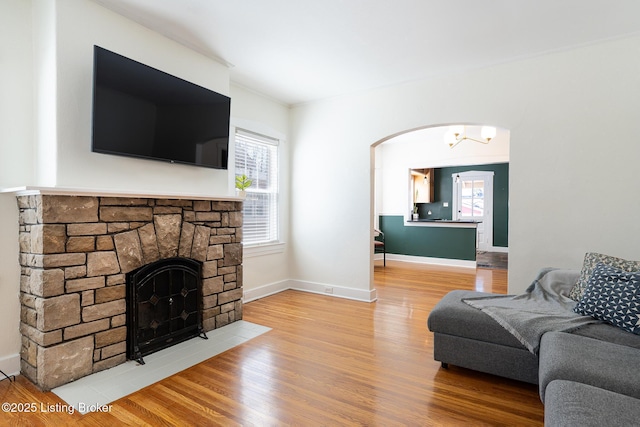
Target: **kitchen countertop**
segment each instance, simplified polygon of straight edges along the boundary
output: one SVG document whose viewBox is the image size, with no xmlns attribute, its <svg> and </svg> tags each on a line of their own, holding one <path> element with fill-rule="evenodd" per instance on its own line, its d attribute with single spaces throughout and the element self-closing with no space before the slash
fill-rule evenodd
<svg viewBox="0 0 640 427">
<path fill-rule="evenodd" d="M 476 228 L 478 223 L 480 223 L 483 221 L 471 220 L 462 220 L 440 219 L 427 219 L 409 220 L 405 219 L 404 226 L 417 226 L 440 227 L 447 227 L 470 228 Z"/>
<path fill-rule="evenodd" d="M 409 220 L 406 222 L 432 222 L 453 223 L 479 223 L 483 221 L 471 220 L 461 220 L 439 219 L 421 219 L 415 220 L 411 219 L 413 220 Z"/>
</svg>

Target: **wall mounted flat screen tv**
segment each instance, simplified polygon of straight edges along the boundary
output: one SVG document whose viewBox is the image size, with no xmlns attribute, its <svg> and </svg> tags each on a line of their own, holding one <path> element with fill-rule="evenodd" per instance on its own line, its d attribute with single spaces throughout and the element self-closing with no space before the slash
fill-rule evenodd
<svg viewBox="0 0 640 427">
<path fill-rule="evenodd" d="M 227 170 L 228 157 L 230 98 L 94 45 L 94 74 L 92 130 L 92 152 L 143 158 Z"/>
</svg>

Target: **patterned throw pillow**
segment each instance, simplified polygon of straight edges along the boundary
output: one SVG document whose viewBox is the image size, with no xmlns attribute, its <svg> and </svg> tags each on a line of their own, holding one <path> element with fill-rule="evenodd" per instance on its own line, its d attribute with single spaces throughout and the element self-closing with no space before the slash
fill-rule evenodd
<svg viewBox="0 0 640 427">
<path fill-rule="evenodd" d="M 619 327 L 635 334 L 640 334 L 640 271 L 632 272 L 626 272 L 601 264 L 597 264 L 590 278 L 582 299 L 573 309 L 576 313 L 593 317 Z"/>
<path fill-rule="evenodd" d="M 576 301 L 580 301 L 582 298 L 589 279 L 595 267 L 599 263 L 616 268 L 625 272 L 640 271 L 640 261 L 631 261 L 611 256 L 595 253 L 586 253 L 584 259 L 582 269 L 578 280 L 569 293 L 569 297 Z"/>
</svg>

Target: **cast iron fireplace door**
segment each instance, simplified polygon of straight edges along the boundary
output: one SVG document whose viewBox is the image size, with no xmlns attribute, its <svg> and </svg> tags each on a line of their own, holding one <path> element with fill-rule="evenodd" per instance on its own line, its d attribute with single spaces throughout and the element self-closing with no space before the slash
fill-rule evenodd
<svg viewBox="0 0 640 427">
<path fill-rule="evenodd" d="M 201 263 L 187 258 L 169 258 L 152 263 L 131 272 L 127 275 L 127 357 L 144 365 L 143 356 L 150 354 L 196 336 L 200 336 L 206 339 L 202 324 Z"/>
</svg>

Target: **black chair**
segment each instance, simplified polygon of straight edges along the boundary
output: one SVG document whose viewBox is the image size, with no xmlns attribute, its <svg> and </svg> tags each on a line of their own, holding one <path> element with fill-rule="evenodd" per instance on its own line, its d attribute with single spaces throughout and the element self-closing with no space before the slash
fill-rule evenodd
<svg viewBox="0 0 640 427">
<path fill-rule="evenodd" d="M 384 233 L 380 230 L 374 228 L 374 253 L 383 253 L 383 266 L 386 266 L 386 253 Z"/>
</svg>

